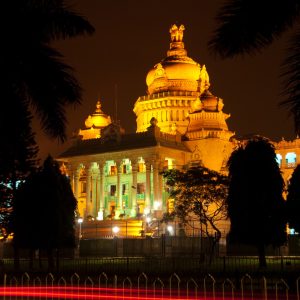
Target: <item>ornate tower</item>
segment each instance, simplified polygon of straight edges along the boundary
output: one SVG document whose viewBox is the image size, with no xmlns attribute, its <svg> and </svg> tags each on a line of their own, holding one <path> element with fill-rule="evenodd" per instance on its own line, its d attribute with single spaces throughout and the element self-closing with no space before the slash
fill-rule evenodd
<svg viewBox="0 0 300 300">
<path fill-rule="evenodd" d="M 205 66 L 201 66 L 191 58 L 187 56 L 187 52 L 183 42 L 183 33 L 185 29 L 183 25 L 179 26 L 173 25 L 170 30 L 171 39 L 170 48 L 167 52 L 167 57 L 153 67 L 147 74 L 146 81 L 148 88 L 147 95 L 138 98 L 133 109 L 137 117 L 137 132 L 146 131 L 152 117 L 155 117 L 158 121 L 158 125 L 162 132 L 172 133 L 175 134 L 178 130 L 181 134 L 185 134 L 189 121 L 187 117 L 192 110 L 193 105 L 205 89 L 209 88 L 209 78 Z"/>
<path fill-rule="evenodd" d="M 225 163 L 232 150 L 232 143 L 228 140 L 235 134 L 229 130 L 226 121 L 231 115 L 223 113 L 223 100 L 213 95 L 209 90 L 210 85 L 209 78 L 205 65 L 200 65 L 188 56 L 183 42 L 184 26 L 179 26 L 173 25 L 170 29 L 170 48 L 167 52 L 167 57 L 153 67 L 148 73 L 146 79 L 148 89 L 147 95 L 138 98 L 133 109 L 137 117 L 137 132 L 141 132 L 146 131 L 152 117 L 156 118 L 158 126 L 162 132 L 173 134 L 179 133 L 185 136 L 184 142 L 191 152 L 191 161 L 203 163 L 206 167 L 219 171 Z"/>
<path fill-rule="evenodd" d="M 83 140 L 90 139 L 100 138 L 101 136 L 101 130 L 110 124 L 111 124 L 111 119 L 109 115 L 104 114 L 101 108 L 101 103 L 99 99 L 96 104 L 96 108 L 94 113 L 88 116 L 88 117 L 85 121 L 85 129 L 80 129 L 78 135 L 82 137 Z"/>
</svg>

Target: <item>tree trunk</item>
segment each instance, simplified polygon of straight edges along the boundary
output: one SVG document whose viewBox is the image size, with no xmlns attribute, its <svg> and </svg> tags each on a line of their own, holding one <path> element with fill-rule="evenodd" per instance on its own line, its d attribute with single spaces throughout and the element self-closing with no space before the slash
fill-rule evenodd
<svg viewBox="0 0 300 300">
<path fill-rule="evenodd" d="M 267 267 L 266 259 L 265 254 L 265 248 L 264 244 L 260 244 L 256 247 L 258 248 L 259 262 L 259 266 L 260 268 L 264 268 Z"/>
<path fill-rule="evenodd" d="M 213 258 L 217 254 L 215 253 L 216 249 L 216 246 L 219 242 L 221 238 L 221 231 L 217 228 L 212 220 L 208 219 L 209 222 L 212 227 L 215 231 L 215 236 L 211 238 L 213 239 L 212 244 L 209 260 L 209 265 L 211 265 Z M 211 236 L 208 233 L 207 231 L 207 236 Z"/>
</svg>

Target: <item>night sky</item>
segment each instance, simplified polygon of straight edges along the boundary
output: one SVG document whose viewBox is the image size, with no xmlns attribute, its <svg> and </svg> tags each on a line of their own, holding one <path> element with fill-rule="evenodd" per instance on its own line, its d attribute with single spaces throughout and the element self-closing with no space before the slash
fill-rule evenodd
<svg viewBox="0 0 300 300">
<path fill-rule="evenodd" d="M 128 134 L 136 129 L 135 116 L 132 110 L 135 102 L 139 96 L 146 95 L 146 85 L 145 80 L 147 72 L 157 63 L 166 56 L 170 41 L 169 29 L 172 24 L 185 24 L 184 42 L 189 56 L 202 65 L 205 64 L 209 75 L 211 85 L 210 89 L 213 94 L 223 99 L 225 105 L 223 111 L 231 114 L 228 124 L 230 129 L 239 135 L 252 134 L 260 134 L 277 141 L 283 137 L 290 139 L 295 137 L 291 118 L 288 118 L 287 110 L 278 106 L 280 101 L 281 81 L 279 77 L 281 63 L 287 46 L 288 34 L 258 55 L 254 57 L 247 56 L 224 61 L 208 52 L 207 43 L 211 36 L 216 25 L 214 19 L 222 1 L 218 0 L 203 1 L 191 0 L 182 1 L 174 0 L 153 0 L 149 1 L 139 0 L 79 0 L 69 1 L 78 13 L 86 17 L 97 30 L 92 37 L 80 37 L 75 39 L 58 42 L 52 45 L 63 53 L 66 61 L 75 69 L 75 73 L 84 90 L 82 105 L 75 108 L 67 107 L 68 127 L 68 137 L 80 128 L 84 128 L 84 121 L 88 115 L 94 111 L 97 98 L 101 98 L 103 111 L 115 119 L 115 88 L 117 84 L 117 117 Z M 51 140 L 39 133 L 37 139 L 40 149 L 40 156 L 44 157 L 49 153 L 55 157 L 70 145 L 70 141 L 62 145 L 55 140 Z"/>
</svg>

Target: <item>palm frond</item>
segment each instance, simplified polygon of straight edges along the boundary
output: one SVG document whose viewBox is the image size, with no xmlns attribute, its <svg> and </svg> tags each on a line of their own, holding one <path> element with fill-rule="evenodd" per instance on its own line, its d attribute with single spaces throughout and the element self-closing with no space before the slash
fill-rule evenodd
<svg viewBox="0 0 300 300">
<path fill-rule="evenodd" d="M 76 12 L 70 6 L 66 6 L 64 2 L 60 0 L 33 0 L 35 8 L 34 13 L 33 20 L 32 22 L 34 26 L 35 18 L 39 25 L 39 29 L 41 36 L 49 41 L 55 39 L 65 39 L 87 34 L 89 35 L 94 33 L 95 30 L 93 26 L 89 23 L 87 19 L 80 15 Z"/>
<path fill-rule="evenodd" d="M 209 42 L 209 47 L 212 52 L 219 55 L 224 58 L 228 57 L 232 57 L 238 54 L 255 54 L 265 47 L 271 44 L 277 38 L 288 28 L 292 26 L 299 15 L 300 7 L 300 0 L 280 0 L 276 1 L 266 0 L 228 0 L 220 10 L 216 18 L 218 26 L 214 33 L 212 38 Z"/>
<path fill-rule="evenodd" d="M 80 104 L 82 91 L 79 83 L 73 75 L 73 69 L 62 62 L 60 53 L 47 46 L 41 46 L 40 48 L 33 51 L 34 56 L 28 54 L 24 57 L 27 59 L 24 64 L 24 78 L 26 79 L 25 83 L 28 89 L 28 94 L 30 97 L 30 102 L 35 109 L 41 121 L 42 127 L 49 136 L 53 138 L 58 138 L 63 142 L 66 138 L 66 125 L 65 106 Z"/>
<path fill-rule="evenodd" d="M 295 127 L 295 130 L 299 135 L 300 131 L 300 67 L 300 29 L 299 27 L 296 33 L 291 39 L 290 44 L 288 51 L 288 56 L 283 63 L 281 76 L 283 77 L 283 88 L 282 95 L 285 99 L 280 104 L 287 107 L 291 115 L 293 115 Z"/>
</svg>

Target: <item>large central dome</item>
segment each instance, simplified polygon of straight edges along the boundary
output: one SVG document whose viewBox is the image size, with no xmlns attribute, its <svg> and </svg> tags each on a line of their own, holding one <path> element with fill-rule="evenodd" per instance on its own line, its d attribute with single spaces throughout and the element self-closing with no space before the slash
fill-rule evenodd
<svg viewBox="0 0 300 300">
<path fill-rule="evenodd" d="M 223 130 L 227 139 L 230 134 L 227 127 L 226 120 L 229 116 L 223 113 L 222 109 L 224 105 L 222 99 L 211 94 L 209 90 L 209 77 L 205 65 L 201 65 L 188 56 L 183 41 L 184 26 L 173 25 L 169 30 L 171 37 L 170 47 L 167 53 L 167 57 L 157 64 L 148 72 L 146 80 L 148 88 L 146 96 L 139 97 L 135 103 L 133 110 L 137 117 L 137 132 L 143 132 L 147 131 L 152 117 L 156 119 L 161 132 L 175 135 L 179 133 L 190 139 L 206 138 L 212 136 L 220 138 L 220 134 L 224 137 Z"/>
<path fill-rule="evenodd" d="M 171 38 L 170 48 L 167 53 L 167 57 L 153 67 L 147 74 L 146 81 L 148 88 L 148 92 L 150 95 L 155 93 L 167 91 L 179 91 L 202 92 L 209 87 L 209 78 L 205 66 L 202 67 L 191 58 L 187 56 L 187 52 L 184 47 L 183 38 L 184 25 L 179 26 L 173 25 L 170 30 Z"/>
</svg>

